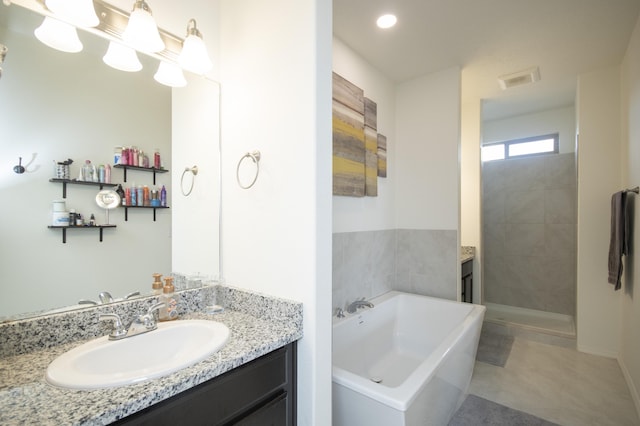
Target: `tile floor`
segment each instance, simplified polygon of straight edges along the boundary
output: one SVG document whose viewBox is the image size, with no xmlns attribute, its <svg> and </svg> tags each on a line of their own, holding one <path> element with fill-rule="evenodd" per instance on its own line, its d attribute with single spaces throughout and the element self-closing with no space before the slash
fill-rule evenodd
<svg viewBox="0 0 640 426">
<path fill-rule="evenodd" d="M 640 421 L 617 360 L 581 353 L 571 347 L 551 344 L 540 336 L 531 339 L 529 333 L 515 337 L 511 352 L 504 368 L 480 362 L 476 362 L 469 393 L 565 426 L 607 426 L 640 425 Z"/>
</svg>

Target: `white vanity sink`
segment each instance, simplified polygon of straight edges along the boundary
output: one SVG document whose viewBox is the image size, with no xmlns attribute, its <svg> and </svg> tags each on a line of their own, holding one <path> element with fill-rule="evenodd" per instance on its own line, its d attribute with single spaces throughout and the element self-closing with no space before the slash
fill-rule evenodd
<svg viewBox="0 0 640 426">
<path fill-rule="evenodd" d="M 203 320 L 176 320 L 178 321 L 158 323 L 158 329 L 132 337 L 111 341 L 105 336 L 98 338 L 74 348 L 56 358 L 47 368 L 46 379 L 50 384 L 62 387 L 76 389 L 94 389 L 115 387 L 133 384 L 167 375 L 173 372 L 197 363 L 222 348 L 229 338 L 230 332 L 227 326 L 219 322 Z"/>
</svg>

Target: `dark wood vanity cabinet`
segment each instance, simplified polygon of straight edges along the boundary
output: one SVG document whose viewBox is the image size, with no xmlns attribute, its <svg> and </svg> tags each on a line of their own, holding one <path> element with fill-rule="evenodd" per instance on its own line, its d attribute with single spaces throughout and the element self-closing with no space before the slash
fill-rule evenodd
<svg viewBox="0 0 640 426">
<path fill-rule="evenodd" d="M 468 303 L 473 303 L 473 258 L 462 263 L 461 270 L 461 301 Z"/>
<path fill-rule="evenodd" d="M 296 424 L 296 344 L 294 342 L 188 390 L 116 422 L 117 425 L 225 425 L 260 426 L 292 426 Z"/>
</svg>

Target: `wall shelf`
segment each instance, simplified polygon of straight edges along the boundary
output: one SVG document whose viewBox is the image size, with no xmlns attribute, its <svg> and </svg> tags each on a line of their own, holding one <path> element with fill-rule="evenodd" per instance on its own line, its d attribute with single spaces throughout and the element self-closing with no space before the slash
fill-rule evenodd
<svg viewBox="0 0 640 426">
<path fill-rule="evenodd" d="M 99 241 L 102 242 L 103 240 L 103 228 L 114 228 L 117 226 L 114 224 L 105 224 L 107 225 L 84 226 L 48 226 L 49 229 L 62 229 L 62 242 L 66 244 L 66 233 L 67 229 L 99 229 Z"/>
<path fill-rule="evenodd" d="M 128 221 L 128 210 L 129 208 L 133 208 L 138 209 L 136 208 L 147 209 L 153 209 L 153 220 L 155 223 L 156 219 L 156 209 L 169 209 L 169 207 L 167 206 L 122 206 L 125 210 L 125 221 Z"/>
<path fill-rule="evenodd" d="M 144 167 L 128 165 L 123 165 L 117 164 L 119 165 L 114 165 L 114 169 L 115 168 L 123 169 L 124 175 L 124 182 L 127 182 L 127 170 L 135 170 L 140 171 L 149 172 L 153 173 L 153 184 L 156 185 L 156 173 L 167 173 L 169 169 L 150 167 Z"/>
<path fill-rule="evenodd" d="M 51 178 L 49 181 L 55 183 L 62 183 L 63 187 L 63 198 L 66 198 L 67 188 L 67 184 L 81 185 L 98 186 L 101 190 L 105 187 L 115 187 L 119 184 L 110 183 L 98 182 L 83 181 L 70 179 Z"/>
</svg>

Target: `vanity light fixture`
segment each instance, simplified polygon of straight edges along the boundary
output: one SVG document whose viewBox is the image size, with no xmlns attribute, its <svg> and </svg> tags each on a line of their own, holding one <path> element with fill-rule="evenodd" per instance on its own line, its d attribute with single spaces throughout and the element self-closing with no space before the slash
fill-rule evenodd
<svg viewBox="0 0 640 426">
<path fill-rule="evenodd" d="M 165 49 L 165 45 L 159 34 L 158 28 L 149 6 L 144 0 L 136 0 L 134 4 L 133 9 L 129 17 L 128 23 L 122 35 L 122 40 L 137 50 L 145 52 L 159 52 Z"/>
<path fill-rule="evenodd" d="M 179 65 L 184 69 L 199 74 L 204 74 L 212 69 L 213 65 L 208 55 L 206 47 L 204 43 L 202 35 L 197 28 L 195 19 L 190 19 L 187 26 L 187 33 L 183 42 L 183 46 L 180 54 L 178 60 Z"/>
<path fill-rule="evenodd" d="M 161 61 L 157 71 L 154 75 L 154 79 L 158 82 L 164 85 L 171 87 L 184 87 L 187 83 L 181 68 L 177 64 L 170 62 L 165 61 Z"/>
<path fill-rule="evenodd" d="M 115 69 L 128 72 L 135 72 L 140 71 L 143 67 L 139 60 L 135 50 L 131 48 L 114 41 L 110 41 L 107 52 L 103 57 L 103 62 Z"/>
<path fill-rule="evenodd" d="M 45 3 L 46 7 L 60 19 L 78 27 L 94 27 L 98 25 L 100 21 L 95 11 L 93 0 L 46 0 Z"/>
<path fill-rule="evenodd" d="M 387 29 L 393 27 L 397 22 L 397 18 L 395 15 L 391 14 L 386 14 L 379 17 L 376 22 L 377 26 L 382 29 Z"/>
<path fill-rule="evenodd" d="M 78 36 L 77 31 L 75 27 L 67 23 L 51 17 L 46 16 L 40 26 L 34 30 L 35 37 L 49 47 L 65 52 L 74 53 L 79 52 L 84 48 Z"/>
</svg>

